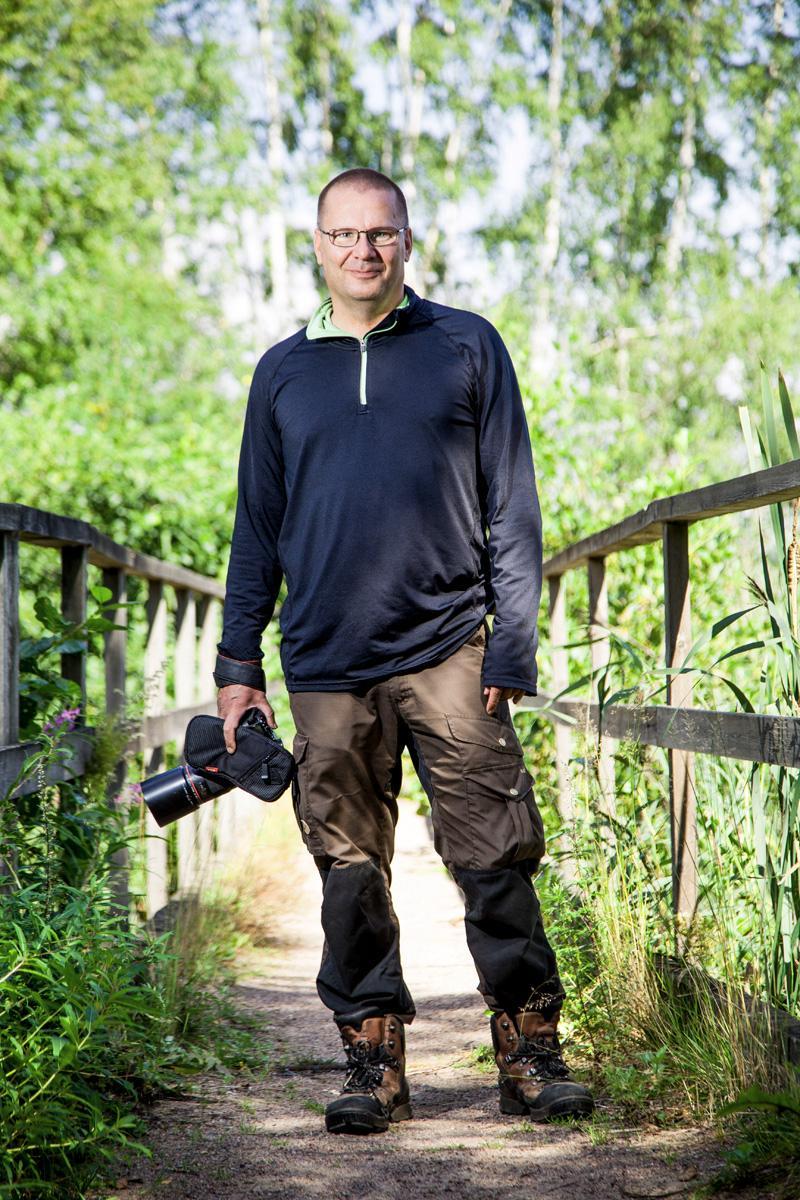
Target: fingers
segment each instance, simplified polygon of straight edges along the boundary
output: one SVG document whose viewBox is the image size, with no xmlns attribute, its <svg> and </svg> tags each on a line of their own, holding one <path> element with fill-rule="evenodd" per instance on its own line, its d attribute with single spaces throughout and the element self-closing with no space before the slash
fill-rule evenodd
<svg viewBox="0 0 800 1200">
<path fill-rule="evenodd" d="M 484 696 L 488 697 L 486 705 L 487 715 L 493 715 L 499 703 L 511 699 L 514 703 L 518 703 L 525 694 L 523 690 L 507 687 L 486 686 L 483 690 Z"/>
<path fill-rule="evenodd" d="M 231 754 L 236 750 L 236 730 L 245 712 L 250 708 L 256 708 L 263 713 L 270 728 L 275 729 L 277 725 L 273 710 L 263 691 L 232 683 L 220 689 L 217 701 L 218 714 L 223 720 L 223 734 L 227 752 Z"/>
<path fill-rule="evenodd" d="M 229 754 L 234 754 L 236 747 L 236 730 L 238 723 L 238 716 L 235 715 L 235 710 L 233 710 L 225 719 L 223 727 L 223 733 L 226 749 Z"/>
</svg>

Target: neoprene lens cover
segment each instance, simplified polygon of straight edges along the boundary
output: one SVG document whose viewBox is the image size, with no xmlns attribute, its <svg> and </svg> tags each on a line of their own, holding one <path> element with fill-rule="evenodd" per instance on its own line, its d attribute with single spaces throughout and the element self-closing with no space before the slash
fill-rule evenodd
<svg viewBox="0 0 800 1200">
<path fill-rule="evenodd" d="M 221 718 L 203 715 L 192 718 L 185 732 L 184 759 L 191 768 L 210 779 L 227 782 L 231 787 L 238 787 L 264 801 L 274 801 L 288 788 L 295 774 L 296 766 L 294 758 L 273 733 L 258 709 L 248 709 L 236 731 L 236 751 L 231 755 L 226 750 L 223 731 L 224 722 Z"/>
</svg>

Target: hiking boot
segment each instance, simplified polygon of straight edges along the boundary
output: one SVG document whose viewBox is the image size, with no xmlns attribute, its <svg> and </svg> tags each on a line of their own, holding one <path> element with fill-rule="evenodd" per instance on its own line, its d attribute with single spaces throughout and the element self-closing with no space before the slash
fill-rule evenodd
<svg viewBox="0 0 800 1200">
<path fill-rule="evenodd" d="M 524 1115 L 535 1122 L 564 1117 L 587 1117 L 595 1109 L 592 1095 L 586 1087 L 574 1081 L 562 1055 L 557 1034 L 558 1015 L 546 1018 L 538 1011 L 521 1011 L 513 1017 L 503 1012 L 493 1014 L 491 1020 L 492 1039 L 499 1073 L 500 1111 L 505 1114 Z"/>
<path fill-rule="evenodd" d="M 341 1033 L 347 1059 L 348 1069 L 341 1095 L 327 1105 L 325 1116 L 327 1131 L 334 1133 L 363 1134 L 386 1131 L 389 1123 L 410 1119 L 411 1111 L 408 1086 L 405 1080 L 405 1049 L 403 1024 L 395 1015 L 364 1019 L 359 1030 L 351 1026 L 341 1027 Z"/>
</svg>

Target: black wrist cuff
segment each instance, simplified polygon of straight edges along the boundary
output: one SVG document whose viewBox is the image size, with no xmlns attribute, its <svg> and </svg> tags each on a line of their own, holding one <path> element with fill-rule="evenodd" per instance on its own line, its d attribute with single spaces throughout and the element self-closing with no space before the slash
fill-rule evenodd
<svg viewBox="0 0 800 1200">
<path fill-rule="evenodd" d="M 259 664 L 242 662 L 218 655 L 213 677 L 216 684 L 219 688 L 232 684 L 239 684 L 265 692 L 266 685 L 265 672 Z"/>
</svg>

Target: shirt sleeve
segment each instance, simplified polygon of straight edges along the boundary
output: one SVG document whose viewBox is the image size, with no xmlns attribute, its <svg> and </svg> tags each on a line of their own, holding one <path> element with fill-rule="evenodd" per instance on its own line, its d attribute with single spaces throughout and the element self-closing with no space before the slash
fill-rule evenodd
<svg viewBox="0 0 800 1200">
<path fill-rule="evenodd" d="M 269 390 L 269 375 L 261 362 L 257 368 L 250 389 L 242 439 L 238 472 L 238 496 L 227 576 L 222 639 L 218 645 L 220 654 L 242 661 L 262 659 L 261 638 L 274 610 L 282 578 L 278 542 L 286 506 L 286 496 L 280 435 L 273 420 Z"/>
<path fill-rule="evenodd" d="M 514 367 L 499 333 L 489 325 L 480 340 L 480 354 L 476 365 L 479 402 L 479 485 L 483 515 L 487 526 L 491 589 L 495 613 L 493 626 L 484 659 L 482 685 L 515 688 L 536 695 L 537 679 L 538 614 L 542 584 L 542 522 L 527 422 Z"/>
</svg>

